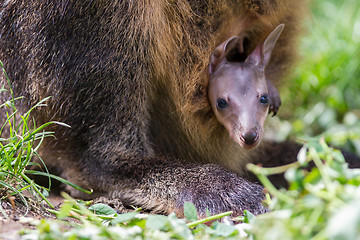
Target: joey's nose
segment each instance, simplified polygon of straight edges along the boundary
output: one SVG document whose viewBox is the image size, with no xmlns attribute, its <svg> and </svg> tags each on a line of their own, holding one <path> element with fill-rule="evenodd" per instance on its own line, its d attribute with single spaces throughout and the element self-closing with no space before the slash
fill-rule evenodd
<svg viewBox="0 0 360 240">
<path fill-rule="evenodd" d="M 254 144 L 258 138 L 258 135 L 256 131 L 252 131 L 248 132 L 243 135 L 242 134 L 243 141 L 244 139 L 245 144 L 250 146 Z"/>
</svg>

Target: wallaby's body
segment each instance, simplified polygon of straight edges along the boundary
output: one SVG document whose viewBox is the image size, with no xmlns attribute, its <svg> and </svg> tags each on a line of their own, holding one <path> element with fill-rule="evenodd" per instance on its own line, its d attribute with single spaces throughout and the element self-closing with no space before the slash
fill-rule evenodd
<svg viewBox="0 0 360 240">
<path fill-rule="evenodd" d="M 238 37 L 232 37 L 217 47 L 211 58 L 209 69 L 209 81 L 208 94 L 210 103 L 215 114 L 220 123 L 227 129 L 231 138 L 242 147 L 250 149 L 256 147 L 262 139 L 264 123 L 270 109 L 276 113 L 279 106 L 274 105 L 277 100 L 278 94 L 275 88 L 268 89 L 268 85 L 273 85 L 265 78 L 265 68 L 269 63 L 274 46 L 285 25 L 281 24 L 271 33 L 264 43 L 257 46 L 253 52 L 243 61 L 238 57 L 234 56 L 243 54 L 243 46 Z"/>
<path fill-rule="evenodd" d="M 207 207 L 212 214 L 231 209 L 236 214 L 241 214 L 245 208 L 257 214 L 266 211 L 261 202 L 263 198 L 262 187 L 243 178 L 245 164 L 250 161 L 270 163 L 275 159 L 281 162 L 294 161 L 299 146 L 288 143 L 281 144 L 264 142 L 255 149 L 247 151 L 235 143 L 213 113 L 207 94 L 206 70 L 211 55 L 216 47 L 231 36 L 241 36 L 243 40 L 243 55 L 248 56 L 268 35 L 278 24 L 284 22 L 287 26 L 272 54 L 272 59 L 265 70 L 266 77 L 274 83 L 279 81 L 289 67 L 294 56 L 294 46 L 304 1 L 282 0 L 238 0 L 214 1 L 210 0 L 178 1 L 154 0 L 150 1 L 58 0 L 54 1 L 36 0 L 12 0 L 0 2 L 0 56 L 11 79 L 16 96 L 25 96 L 21 103 L 25 109 L 47 96 L 52 96 L 48 106 L 33 113 L 37 124 L 52 120 L 61 121 L 71 125 L 71 129 L 56 127 L 56 140 L 47 139 L 40 152 L 46 163 L 62 171 L 62 176 L 83 186 L 94 189 L 94 195 L 87 196 L 71 189 L 73 196 L 87 197 L 104 196 L 120 200 L 124 205 L 133 205 L 163 213 L 175 212 L 181 216 L 184 201 L 193 201 L 203 216 Z"/>
</svg>

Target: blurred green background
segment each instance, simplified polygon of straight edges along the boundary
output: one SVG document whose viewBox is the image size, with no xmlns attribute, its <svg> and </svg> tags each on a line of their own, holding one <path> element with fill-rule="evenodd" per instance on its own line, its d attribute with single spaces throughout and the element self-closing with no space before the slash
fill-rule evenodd
<svg viewBox="0 0 360 240">
<path fill-rule="evenodd" d="M 290 80 L 280 90 L 283 103 L 279 113 L 279 118 L 271 121 L 277 127 L 273 134 L 280 140 L 290 136 L 300 139 L 305 139 L 312 136 L 324 136 L 329 144 L 340 147 L 360 155 L 360 0 L 341 1 L 335 0 L 315 0 L 310 2 L 311 12 L 305 26 L 304 36 L 299 43 L 300 58 Z"/>
</svg>

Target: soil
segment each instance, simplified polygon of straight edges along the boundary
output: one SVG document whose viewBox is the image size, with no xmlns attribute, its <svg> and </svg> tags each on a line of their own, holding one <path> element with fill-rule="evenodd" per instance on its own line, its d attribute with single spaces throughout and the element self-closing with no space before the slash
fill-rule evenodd
<svg viewBox="0 0 360 240">
<path fill-rule="evenodd" d="M 4 199 L 0 202 L 2 209 L 0 207 L 0 240 L 17 240 L 21 238 L 20 232 L 24 229 L 35 229 L 35 223 L 44 218 L 49 219 L 56 219 L 55 216 L 47 211 L 45 209 L 50 207 L 43 201 L 39 204 L 34 202 L 31 198 L 26 198 L 28 206 L 24 205 L 20 198 L 15 198 L 14 196 Z M 100 197 L 92 201 L 95 203 L 102 203 L 106 204 L 115 209 L 120 213 L 128 212 L 134 210 L 131 208 L 129 209 L 124 207 L 120 201 L 112 199 L 111 200 L 105 197 Z M 55 210 L 59 210 L 61 205 L 64 201 L 64 199 L 60 194 L 61 189 L 53 189 L 50 194 L 47 198 L 50 202 L 55 208 Z M 77 220 L 72 218 L 68 218 L 67 221 L 74 222 L 78 222 Z"/>
<path fill-rule="evenodd" d="M 23 229 L 34 229 L 35 227 L 32 223 L 43 218 L 55 219 L 54 215 L 44 210 L 44 206 L 40 205 L 36 203 L 32 200 L 27 198 L 28 206 L 23 205 L 25 204 L 19 198 L 11 197 L 1 201 L 2 211 L 0 208 L 0 240 L 16 240 L 21 238 L 19 232 Z M 57 193 L 53 193 L 47 198 L 50 202 L 55 208 L 59 208 L 64 199 Z"/>
</svg>

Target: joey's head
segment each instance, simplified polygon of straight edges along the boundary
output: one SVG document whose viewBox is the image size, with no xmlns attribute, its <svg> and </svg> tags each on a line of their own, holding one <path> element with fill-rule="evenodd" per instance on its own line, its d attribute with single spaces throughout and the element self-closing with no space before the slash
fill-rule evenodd
<svg viewBox="0 0 360 240">
<path fill-rule="evenodd" d="M 213 110 L 218 120 L 227 130 L 231 138 L 242 147 L 249 149 L 257 146 L 261 140 L 263 135 L 263 128 L 265 120 L 269 110 L 269 101 L 267 85 L 264 72 L 259 70 L 253 64 L 245 62 L 246 63 L 227 63 L 220 67 L 217 72 L 212 75 L 210 79 L 209 92 L 209 99 Z"/>
<path fill-rule="evenodd" d="M 257 46 L 253 52 L 243 60 L 238 61 L 241 57 L 234 57 L 234 53 L 240 55 L 244 53 L 241 37 L 232 37 L 217 47 L 212 55 L 209 67 L 209 78 L 208 97 L 213 110 L 218 120 L 227 130 L 231 138 L 242 147 L 248 149 L 256 147 L 261 141 L 263 136 L 265 120 L 269 111 L 270 99 L 268 95 L 267 81 L 265 75 L 265 68 L 271 58 L 271 53 L 280 34 L 284 26 L 282 23 L 270 34 L 263 44 Z"/>
</svg>

